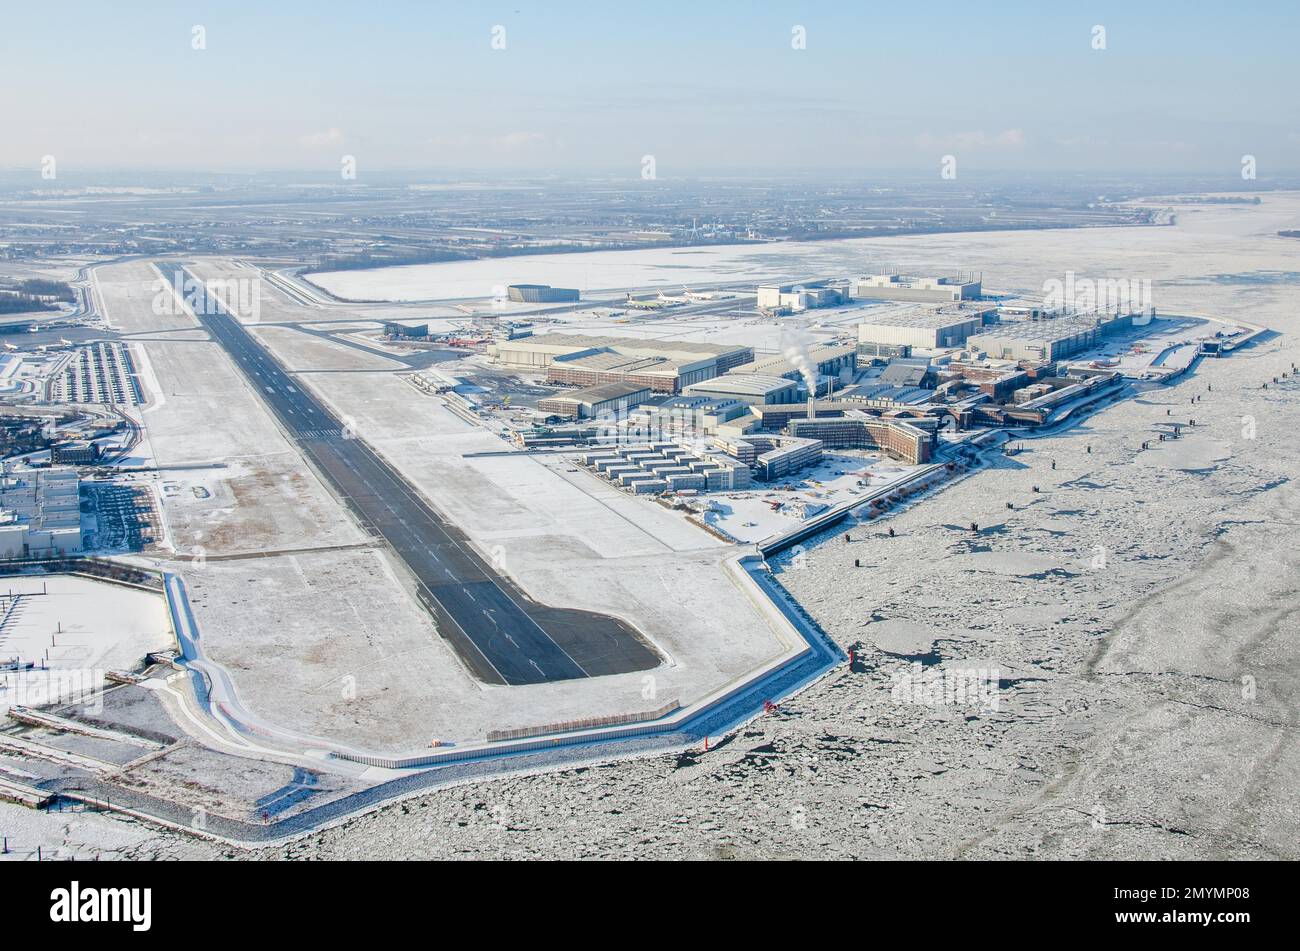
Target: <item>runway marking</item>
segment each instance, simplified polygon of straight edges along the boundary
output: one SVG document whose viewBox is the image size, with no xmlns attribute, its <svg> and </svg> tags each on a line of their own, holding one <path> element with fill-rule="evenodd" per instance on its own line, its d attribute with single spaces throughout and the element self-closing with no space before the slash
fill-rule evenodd
<svg viewBox="0 0 1300 951">
<path fill-rule="evenodd" d="M 379 524 L 398 522 L 409 534 L 416 531 L 403 515 L 413 510 L 433 533 L 437 546 L 427 549 L 434 558 L 426 567 L 436 570 L 470 594 L 466 581 L 457 579 L 436 553 L 444 548 L 454 554 L 463 551 L 419 493 L 396 474 L 372 447 L 359 439 L 354 445 L 357 460 L 340 452 L 317 456 L 315 450 L 307 450 L 327 472 L 341 461 L 358 479 L 364 476 L 357 463 L 363 463 L 367 473 L 363 481 L 381 480 L 394 490 L 391 495 L 373 490 L 365 494 L 369 499 L 382 505 L 386 515 L 379 517 Z M 195 314 L 249 375 L 262 381 L 284 375 L 285 371 L 265 353 L 261 345 L 247 339 L 248 331 L 227 313 L 217 310 L 213 313 L 192 303 Z M 463 552 L 462 560 L 479 579 L 487 582 L 501 596 L 516 615 L 540 635 L 539 645 L 549 644 L 583 676 L 592 676 L 523 607 L 502 588 L 497 578 L 469 552 Z M 425 583 L 417 578 L 417 585 L 460 631 L 482 660 L 506 683 L 517 683 L 517 678 L 505 675 L 486 655 L 444 603 L 435 596 Z M 338 428 L 303 430 L 286 422 L 286 427 L 297 440 L 337 438 L 343 434 Z M 299 407 L 333 422 L 333 416 L 323 408 L 317 409 L 312 397 L 303 394 Z M 405 539 L 400 543 L 387 537 L 376 527 L 377 535 L 386 539 L 398 553 L 417 550 Z M 267 400 L 273 415 L 285 410 L 294 412 L 286 405 Z M 545 671 L 532 658 L 524 657 L 544 680 L 549 680 Z M 366 525 L 377 524 L 370 516 L 358 510 L 359 521 Z M 335 485 L 338 495 L 346 501 L 355 497 Z M 273 396 L 282 395 L 272 386 L 264 385 L 264 390 Z M 406 502 L 399 513 L 394 497 Z M 266 372 L 253 368 L 253 364 L 266 364 Z M 298 394 L 297 390 L 285 382 L 285 389 Z M 507 636 L 508 640 L 521 653 L 518 643 Z M 487 615 L 495 628 L 500 626 L 491 615 Z"/>
</svg>

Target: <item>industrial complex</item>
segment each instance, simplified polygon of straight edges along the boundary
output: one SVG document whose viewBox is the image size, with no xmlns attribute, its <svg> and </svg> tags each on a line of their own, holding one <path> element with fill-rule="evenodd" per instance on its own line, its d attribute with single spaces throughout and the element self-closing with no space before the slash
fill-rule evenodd
<svg viewBox="0 0 1300 951">
<path fill-rule="evenodd" d="M 1228 355 L 1252 338 L 1251 328 L 1136 313 L 1075 313 L 1020 298 L 983 300 L 977 276 L 843 278 L 614 295 L 596 303 L 558 285 L 518 283 L 473 305 L 352 305 L 338 318 L 285 275 L 269 279 L 264 322 L 207 293 L 206 283 L 244 270 L 232 261 L 111 264 L 106 300 L 132 339 L 74 341 L 9 353 L 0 362 L 12 414 L 6 432 L 22 458 L 0 472 L 0 562 L 19 572 L 52 570 L 91 553 L 86 569 L 166 604 L 168 652 L 153 648 L 112 675 L 124 696 L 155 683 L 204 685 L 141 717 L 153 737 L 193 731 L 225 771 L 268 750 L 314 777 L 281 812 L 259 821 L 233 807 L 213 827 L 241 842 L 308 829 L 403 790 L 435 786 L 453 770 L 489 777 L 508 764 L 584 763 L 591 750 L 677 749 L 728 731 L 841 664 L 844 656 L 786 593 L 773 566 L 844 522 L 846 546 L 865 526 L 971 472 L 1011 434 L 1041 433 L 1123 397 L 1132 383 L 1174 380 L 1200 358 Z M 73 760 L 42 761 L 48 723 L 58 713 L 19 714 L 38 780 L 62 796 L 97 795 L 159 818 L 188 807 L 183 785 L 151 798 Z M 177 308 L 153 308 L 145 291 L 158 280 L 182 293 Z M 279 672 L 289 663 L 327 690 L 284 689 Z M 195 388 L 204 407 L 226 406 L 195 443 Z M 95 721 L 131 737 L 137 721 L 111 710 Z M 330 700 L 336 682 L 358 707 Z M 32 669 L 24 639 L 14 661 Z"/>
<path fill-rule="evenodd" d="M 975 300 L 981 297 L 982 275 L 965 274 L 910 277 L 895 273 L 886 273 L 859 278 L 854 284 L 853 296 L 857 299 L 868 299 L 918 301 L 954 301 Z"/>
<path fill-rule="evenodd" d="M 1300 549 L 1287 542 L 1300 513 L 1300 107 L 1293 93 L 1300 3 L 1104 4 L 1062 12 L 1031 4 L 260 4 L 74 3 L 6 7 L 1 62 L 9 69 L 0 152 L 0 868 L 12 861 L 5 931 L 194 939 L 213 910 L 266 906 L 258 937 L 339 943 L 350 919 L 374 941 L 426 911 L 400 861 L 728 862 L 771 872 L 775 862 L 857 860 L 909 865 L 883 900 L 937 900 L 964 939 L 1005 917 L 1025 940 L 1083 930 L 1200 930 L 1241 943 L 1267 916 L 1252 867 L 1300 859 Z M 1022 890 L 1001 868 L 1130 862 L 1080 887 L 1029 871 Z M 366 874 L 315 884 L 334 861 L 367 861 Z M 437 890 L 443 918 L 479 910 Z M 1000 866 L 969 888 L 971 862 Z"/>
<path fill-rule="evenodd" d="M 0 463 L 0 559 L 18 559 L 68 555 L 82 548 L 79 479 L 76 470 L 65 468 L 11 470 L 6 464 Z"/>
</svg>

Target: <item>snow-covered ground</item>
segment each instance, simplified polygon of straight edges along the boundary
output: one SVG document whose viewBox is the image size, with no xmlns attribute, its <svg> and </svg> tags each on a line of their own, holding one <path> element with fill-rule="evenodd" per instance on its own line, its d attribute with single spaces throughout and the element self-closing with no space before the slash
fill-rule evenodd
<svg viewBox="0 0 1300 951">
<path fill-rule="evenodd" d="M 1300 644 L 1296 623 L 1300 553 L 1286 541 L 1300 511 L 1293 481 L 1300 455 L 1292 435 L 1300 424 L 1300 385 L 1269 383 L 1299 359 L 1300 294 L 1292 278 L 1297 245 L 1275 231 L 1300 226 L 1300 195 L 1266 193 L 1260 206 L 1185 206 L 1175 227 L 931 236 L 878 242 L 901 268 L 981 267 L 990 288 L 1032 292 L 1067 270 L 1155 280 L 1161 312 L 1207 314 L 1268 326 L 1279 333 L 1223 360 L 1207 360 L 1168 387 L 1154 387 L 946 487 L 844 542 L 837 530 L 808 545 L 803 561 L 774 559 L 781 580 L 839 644 L 859 645 L 857 670 L 840 670 L 706 753 L 660 757 L 546 776 L 518 776 L 437 792 L 259 855 L 327 858 L 378 857 L 806 857 L 1299 858 L 1297 722 Z M 247 636 L 233 645 L 244 662 L 259 669 L 301 637 L 313 637 L 301 660 L 255 686 L 265 692 L 341 663 L 372 674 L 358 660 L 331 658 L 347 631 L 275 633 L 276 645 Z M 896 690 L 915 662 L 937 672 L 996 671 L 997 710 L 918 700 Z M 271 589 L 306 606 L 332 596 L 356 566 L 280 561 L 257 566 Z M 322 386 L 339 403 L 374 404 L 367 418 L 395 453 L 412 414 L 395 413 L 397 393 L 351 374 L 328 374 Z M 656 552 L 630 560 L 659 598 L 690 596 L 703 567 Z M 249 606 L 249 573 L 205 582 L 215 621 L 247 622 Z M 473 516 L 521 532 L 540 518 L 527 491 Z M 1140 450 L 1171 417 L 1187 419 L 1194 396 L 1197 426 L 1181 439 Z M 382 620 L 370 629 L 371 653 L 410 666 Z M 513 462 L 464 472 L 458 492 L 486 479 L 519 478 Z M 333 607 L 375 606 L 379 570 Z M 577 562 L 568 551 L 551 578 L 571 595 L 588 578 L 565 579 Z M 636 592 L 609 586 L 591 596 L 613 603 Z M 541 557 L 520 533 L 509 556 Z M 386 689 L 414 689 L 423 666 L 408 680 L 388 679 Z M 697 596 L 685 609 L 708 616 L 709 602 Z M 161 841 L 138 848 L 162 856 L 171 848 Z M 420 697 L 431 709 L 460 696 Z M 827 244 L 817 254 L 861 254 Z M 437 458 L 409 456 L 414 469 Z M 567 521 L 599 515 L 593 506 Z M 332 680 L 307 681 L 325 693 Z"/>
<path fill-rule="evenodd" d="M 860 672 L 841 671 L 747 727 L 728 745 L 689 757 L 663 757 L 553 776 L 508 778 L 422 797 L 407 808 L 371 815 L 267 855 L 305 857 L 856 857 L 1300 858 L 1294 791 L 1300 779 L 1295 735 L 1299 662 L 1295 550 L 1285 539 L 1300 514 L 1300 497 L 1290 484 L 1300 459 L 1292 434 L 1300 423 L 1300 388 L 1263 385 L 1299 359 L 1300 291 L 1282 276 L 1295 270 L 1296 245 L 1275 231 L 1300 226 L 1300 195 L 1268 193 L 1259 207 L 1180 207 L 1177 227 L 937 236 L 888 242 L 891 261 L 983 268 L 990 287 L 1034 291 L 1066 270 L 1154 278 L 1161 312 L 1207 314 L 1264 325 L 1282 333 L 1223 359 L 1202 361 L 1194 373 L 1107 408 L 1070 431 L 955 482 L 844 543 L 838 530 L 808 549 L 801 570 L 781 559 L 781 579 L 840 644 L 862 643 Z M 896 698 L 913 655 L 937 671 L 999 670 L 998 712 Z M 1171 414 L 1185 418 L 1196 394 L 1196 433 L 1140 452 Z"/>
<path fill-rule="evenodd" d="M 821 511 L 798 511 L 802 504 L 829 508 L 879 490 L 916 472 L 919 467 L 907 466 L 876 454 L 848 451 L 826 452 L 819 464 L 771 484 L 756 483 L 754 488 L 743 492 L 713 493 L 699 498 L 713 503 L 713 509 L 703 516 L 704 521 L 741 542 L 757 542 L 789 531 Z"/>
<path fill-rule="evenodd" d="M 6 666 L 0 674 L 0 714 L 13 705 L 33 706 L 90 693 L 102 685 L 106 670 L 130 670 L 139 666 L 147 653 L 175 647 L 165 602 L 161 595 L 73 576 L 11 576 L 0 578 L 0 663 Z"/>
</svg>

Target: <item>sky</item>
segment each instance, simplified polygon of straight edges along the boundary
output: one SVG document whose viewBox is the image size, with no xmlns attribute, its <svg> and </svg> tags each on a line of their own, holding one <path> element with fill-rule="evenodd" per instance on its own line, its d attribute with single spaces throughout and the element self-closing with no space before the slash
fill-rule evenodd
<svg viewBox="0 0 1300 951">
<path fill-rule="evenodd" d="M 39 170 L 44 156 L 55 156 L 60 170 L 115 169 L 259 172 L 294 170 L 336 179 L 345 155 L 353 157 L 359 180 L 368 171 L 639 175 L 649 155 L 659 179 L 730 172 L 890 170 L 938 175 L 946 155 L 966 169 L 1240 175 L 1244 155 L 1254 157 L 1258 178 L 1300 170 L 1300 2 L 1071 2 L 910 3 L 695 0 L 576 2 L 210 2 L 131 0 L 111 4 L 61 0 L 56 4 L 10 4 L 0 33 L 0 168 Z"/>
</svg>

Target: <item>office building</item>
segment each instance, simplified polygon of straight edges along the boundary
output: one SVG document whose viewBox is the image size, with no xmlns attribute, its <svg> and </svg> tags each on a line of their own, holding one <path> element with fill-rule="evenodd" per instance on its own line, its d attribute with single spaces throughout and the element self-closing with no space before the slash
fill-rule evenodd
<svg viewBox="0 0 1300 951">
<path fill-rule="evenodd" d="M 883 418 L 857 410 L 852 410 L 839 417 L 810 419 L 791 419 L 786 430 L 791 436 L 821 441 L 826 448 L 839 449 L 847 448 L 877 450 L 911 465 L 927 463 L 932 458 L 936 438 L 934 434 L 904 420 Z"/>
</svg>

